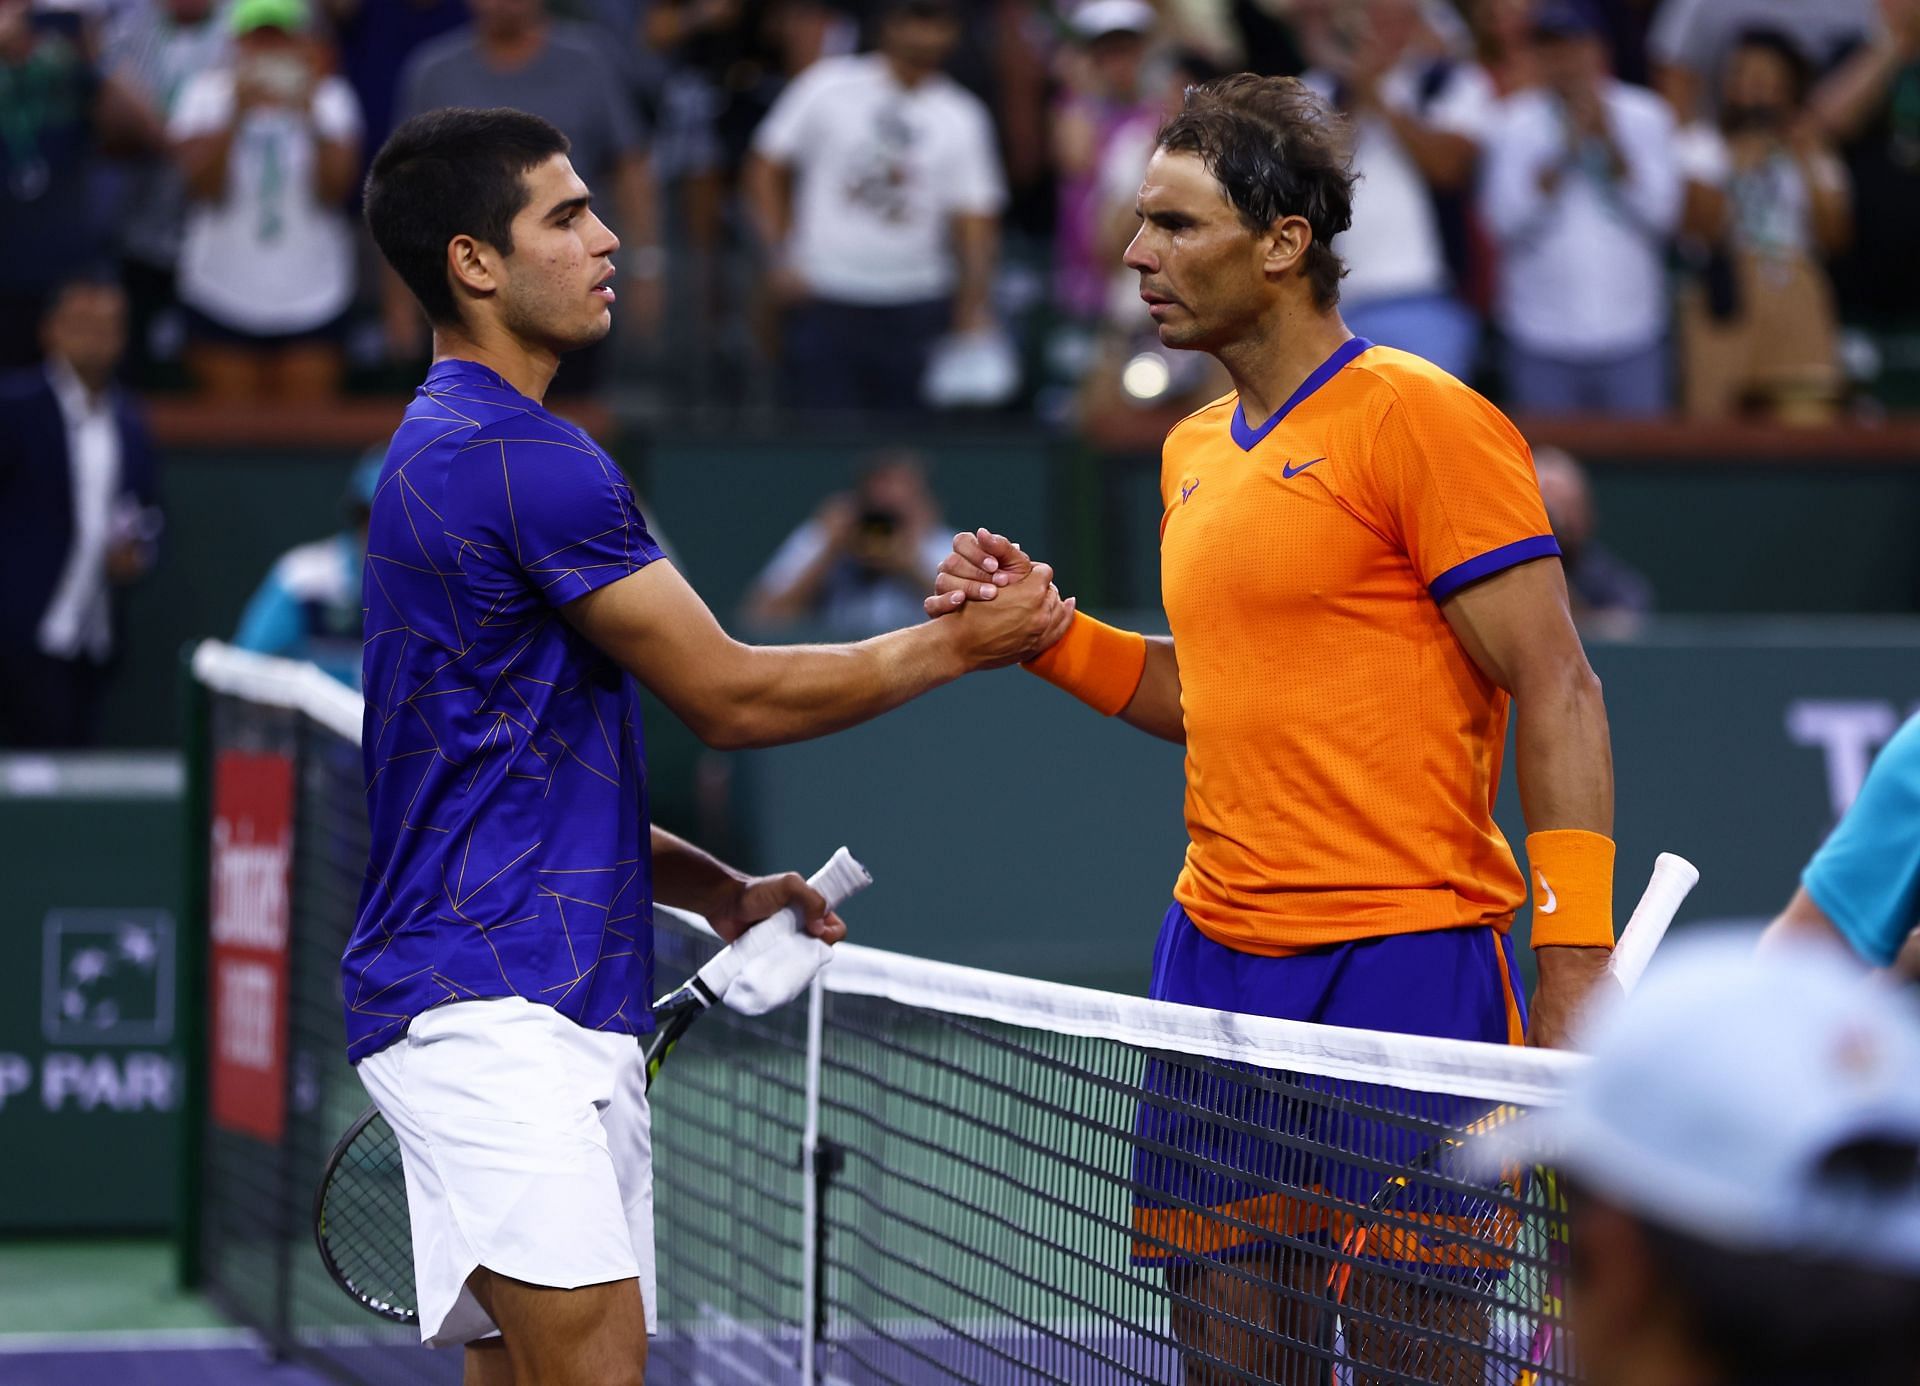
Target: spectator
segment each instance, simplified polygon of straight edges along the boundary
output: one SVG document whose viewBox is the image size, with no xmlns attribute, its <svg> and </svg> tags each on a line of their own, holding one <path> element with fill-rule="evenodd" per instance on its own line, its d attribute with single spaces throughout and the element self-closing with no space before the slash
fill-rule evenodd
<svg viewBox="0 0 1920 1386">
<path fill-rule="evenodd" d="M 782 348 L 787 400 L 799 409 L 915 409 L 935 345 L 947 331 L 972 337 L 991 333 L 990 292 L 998 250 L 998 220 L 1006 195 L 987 107 L 941 71 L 959 35 L 949 0 L 892 0 L 882 21 L 877 52 L 816 62 L 787 87 L 756 135 L 744 185 L 751 217 L 772 260 L 769 290 L 785 311 Z"/>
<path fill-rule="evenodd" d="M 384 449 L 374 449 L 355 466 L 343 499 L 347 525 L 333 535 L 294 547 L 280 556 L 245 607 L 234 642 L 241 649 L 313 662 L 342 683 L 359 689 L 362 677 L 363 624 L 362 579 L 371 506 L 385 456 Z"/>
<path fill-rule="evenodd" d="M 643 25 L 650 49 L 665 70 L 659 81 L 655 163 L 660 182 L 672 190 L 690 260 L 675 276 L 675 318 L 694 330 L 676 333 L 676 356 L 687 358 L 686 348 L 713 345 L 726 321 L 735 278 L 724 252 L 733 193 L 754 131 L 770 109 L 787 76 L 782 32 L 789 27 L 790 9 L 774 0 L 654 0 L 645 6 Z"/>
<path fill-rule="evenodd" d="M 1341 290 L 1342 317 L 1357 336 L 1419 355 L 1462 380 L 1471 374 L 1480 332 L 1473 311 L 1455 294 L 1438 199 L 1445 199 L 1457 255 L 1465 250 L 1465 207 L 1458 199 L 1471 183 L 1482 141 L 1498 107 L 1493 83 L 1477 64 L 1451 56 L 1423 20 L 1420 0 L 1365 0 L 1340 15 L 1320 60 L 1302 80 L 1351 118 L 1354 135 L 1353 167 L 1360 180 L 1354 192 L 1353 224 L 1333 245 L 1350 268 Z"/>
<path fill-rule="evenodd" d="M 1833 416 L 1842 385 L 1832 287 L 1822 260 L 1842 249 L 1850 234 L 1850 198 L 1844 169 L 1804 110 L 1808 65 L 1786 36 L 1758 29 L 1743 35 L 1729 52 L 1722 80 L 1719 130 L 1688 132 L 1700 146 L 1692 179 L 1719 193 L 1694 214 L 1714 255 L 1708 264 L 1728 266 L 1724 280 L 1708 279 L 1718 294 L 1695 287 L 1681 297 L 1684 396 L 1687 415 L 1697 419 L 1722 419 L 1753 403 L 1785 417 L 1823 420 Z"/>
<path fill-rule="evenodd" d="M 1711 114 L 1713 84 L 1741 35 L 1756 28 L 1784 34 L 1800 51 L 1816 73 L 1825 73 L 1844 53 L 1868 41 L 1879 30 L 1874 0 L 1665 0 L 1656 13 L 1647 41 L 1657 87 L 1667 98 L 1681 124 Z"/>
<path fill-rule="evenodd" d="M 1538 84 L 1538 75 L 1534 59 L 1533 18 L 1534 0 L 1470 0 L 1464 8 L 1473 33 L 1477 57 L 1501 99 Z"/>
<path fill-rule="evenodd" d="M 1811 104 L 1815 118 L 1827 136 L 1841 143 L 1848 162 L 1856 201 L 1853 247 L 1836 268 L 1839 291 L 1850 316 L 1871 320 L 1910 320 L 1920 313 L 1920 255 L 1914 254 L 1914 228 L 1920 225 L 1920 0 L 1880 0 L 1885 31 L 1844 61 L 1815 91 Z"/>
<path fill-rule="evenodd" d="M 179 293 L 189 313 L 189 363 L 205 395 L 218 401 L 320 401 L 337 394 L 343 375 L 342 337 L 355 286 L 354 234 L 345 210 L 359 169 L 360 113 L 351 89 L 342 78 L 327 73 L 308 31 L 310 16 L 306 0 L 237 0 L 227 15 L 235 46 L 232 64 L 196 76 L 179 97 L 170 125 L 192 200 L 179 272 Z"/>
<path fill-rule="evenodd" d="M 1070 318 L 1083 321 L 1100 318 L 1106 310 L 1117 257 L 1109 256 L 1102 232 L 1103 195 L 1101 172 L 1107 155 L 1129 130 L 1161 116 L 1161 104 L 1146 91 L 1142 78 L 1157 14 L 1145 0 L 1089 0 L 1073 12 L 1069 22 L 1075 42 L 1059 56 L 1066 93 L 1053 112 L 1049 130 L 1058 188 L 1054 251 L 1054 289 L 1057 306 Z"/>
<path fill-rule="evenodd" d="M 1763 1383 L 1843 1383 L 1847 1386 L 1909 1386 L 1920 1377 L 1920 1026 L 1909 997 L 1872 983 L 1840 953 L 1802 946 L 1754 955 L 1748 935 L 1674 941 L 1636 994 L 1587 1029 L 1590 1063 L 1575 1073 L 1564 1103 L 1501 1131 L 1484 1156 L 1525 1167 L 1539 1158 L 1560 1171 L 1569 1191 L 1571 1261 L 1564 1303 L 1587 1386 L 1759 1386 Z"/>
<path fill-rule="evenodd" d="M 646 335 L 657 325 L 666 257 L 661 241 L 656 192 L 643 130 L 625 78 L 608 54 L 599 30 L 550 19 L 543 0 L 468 0 L 474 23 L 423 46 L 405 71 L 401 104 L 402 118 L 444 107 L 510 107 L 545 118 L 569 138 L 571 163 L 590 187 L 611 192 L 610 225 L 623 242 L 615 257 L 621 311 L 616 317 Z M 389 346 L 399 358 L 424 352 L 425 324 L 402 283 L 390 274 L 386 299 Z M 570 354 L 554 384 L 560 395 L 590 390 L 602 382 L 609 361 L 604 343 Z"/>
<path fill-rule="evenodd" d="M 914 624 L 924 619 L 922 601 L 951 541 L 920 457 L 910 451 L 879 454 L 865 467 L 853 491 L 830 496 L 813 516 L 790 535 L 757 578 L 746 602 L 746 618 L 762 627 L 814 624 L 838 639 L 857 639 Z"/>
<path fill-rule="evenodd" d="M 1535 470 L 1552 532 L 1558 541 L 1575 621 L 1588 633 L 1617 637 L 1633 633 L 1653 608 L 1653 591 L 1649 580 L 1595 540 L 1596 514 L 1586 471 L 1571 454 L 1555 446 L 1533 448 Z"/>
<path fill-rule="evenodd" d="M 338 48 L 341 72 L 352 88 L 361 108 L 363 127 L 362 151 L 366 156 L 379 148 L 397 123 L 402 75 L 411 56 L 423 45 L 470 22 L 467 0 L 322 0 Z"/>
<path fill-rule="evenodd" d="M 177 161 L 157 158 L 133 168 L 118 224 L 117 247 L 121 279 L 129 297 L 129 377 L 150 382 L 155 365 L 180 357 L 186 331 L 178 309 L 177 275 L 189 199 L 184 175 Z M 201 73 L 227 66 L 230 54 L 231 30 L 217 15 L 215 0 L 149 0 L 126 6 L 107 23 L 104 42 L 105 65 L 145 100 L 163 126 L 171 120 L 187 85 Z"/>
<path fill-rule="evenodd" d="M 109 588 L 136 580 L 150 568 L 158 535 L 157 466 L 137 405 L 114 384 L 126 341 L 127 305 L 123 291 L 108 279 L 78 279 L 54 291 L 39 332 L 46 364 L 0 376 L 0 588 L 7 596 L 0 604 L 0 746 L 48 748 L 84 746 L 93 739 L 99 698 L 114 644 Z"/>
<path fill-rule="evenodd" d="M 0 177 L 0 370 L 15 369 L 37 361 L 47 285 L 63 283 L 106 258 L 111 234 L 91 204 L 91 181 L 97 155 L 119 153 L 145 157 L 159 152 L 165 143 L 157 121 L 135 92 L 120 78 L 103 74 L 87 52 L 77 14 L 37 11 L 28 0 L 0 0 Z"/>
<path fill-rule="evenodd" d="M 1763 947 L 1806 941 L 1845 948 L 1870 965 L 1893 968 L 1907 980 L 1920 980 L 1920 713 L 1914 714 L 1876 755 L 1858 794 L 1802 872 L 1799 887 L 1762 937 Z"/>
<path fill-rule="evenodd" d="M 1536 57 L 1542 85 L 1510 98 L 1489 131 L 1481 209 L 1500 253 L 1496 316 L 1506 340 L 1507 396 L 1519 412 L 1593 412 L 1642 416 L 1663 413 L 1668 403 L 1666 245 L 1680 211 L 1682 184 L 1674 157 L 1672 114 L 1653 93 L 1611 79 L 1591 14 L 1581 0 L 1544 0 L 1535 20 Z"/>
</svg>

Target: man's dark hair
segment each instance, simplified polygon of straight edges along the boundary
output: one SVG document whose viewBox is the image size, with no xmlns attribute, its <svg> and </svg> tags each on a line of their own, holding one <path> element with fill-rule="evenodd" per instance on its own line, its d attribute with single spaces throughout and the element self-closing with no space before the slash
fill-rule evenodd
<svg viewBox="0 0 1920 1386">
<path fill-rule="evenodd" d="M 1920 1279 L 1865 1268 L 1825 1257 L 1733 1250 L 1644 1222 L 1640 1226 L 1667 1293 L 1687 1323 L 1694 1346 L 1730 1381 L 1753 1384 L 1834 1381 L 1856 1386 L 1912 1386 L 1920 1369 Z"/>
<path fill-rule="evenodd" d="M 67 298 L 75 292 L 108 291 L 125 294 L 125 286 L 112 267 L 104 264 L 89 264 L 73 272 L 44 290 L 35 301 L 37 320 L 44 325 L 64 304 Z"/>
<path fill-rule="evenodd" d="M 1345 266 L 1331 248 L 1332 239 L 1350 226 L 1354 178 L 1345 123 L 1314 93 L 1297 79 L 1239 73 L 1186 89 L 1183 110 L 1169 119 L 1158 134 L 1158 148 L 1197 155 L 1251 229 L 1263 231 L 1284 215 L 1305 217 L 1313 233 L 1304 268 L 1318 306 L 1325 310 L 1337 304 Z"/>
<path fill-rule="evenodd" d="M 1795 104 L 1803 101 L 1814 77 L 1813 66 L 1802 47 L 1785 31 L 1776 28 L 1756 26 L 1743 29 L 1727 51 L 1727 58 L 1723 61 L 1721 74 L 1723 82 L 1734 54 L 1744 48 L 1755 48 L 1771 53 L 1779 59 L 1787 69 Z"/>
<path fill-rule="evenodd" d="M 525 172 L 570 149 L 568 138 L 544 119 L 516 110 L 447 108 L 415 116 L 396 128 L 373 161 L 365 186 L 365 219 L 380 250 L 435 324 L 457 324 L 459 316 L 446 265 L 447 245 L 457 235 L 469 235 L 509 255 L 513 252 L 512 222 L 528 201 Z"/>
</svg>

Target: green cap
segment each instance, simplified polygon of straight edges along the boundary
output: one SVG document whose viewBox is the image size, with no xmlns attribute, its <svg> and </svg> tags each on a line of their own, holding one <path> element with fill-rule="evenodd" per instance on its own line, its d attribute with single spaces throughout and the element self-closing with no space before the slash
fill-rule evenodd
<svg viewBox="0 0 1920 1386">
<path fill-rule="evenodd" d="M 276 28 L 292 33 L 305 31 L 311 18 L 306 0 L 237 0 L 228 16 L 229 29 L 235 35 L 242 35 L 263 28 Z"/>
</svg>

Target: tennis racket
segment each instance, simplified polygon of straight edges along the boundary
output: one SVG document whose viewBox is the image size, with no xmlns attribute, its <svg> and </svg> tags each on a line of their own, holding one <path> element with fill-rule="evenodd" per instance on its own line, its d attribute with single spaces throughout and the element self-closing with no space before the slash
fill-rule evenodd
<svg viewBox="0 0 1920 1386">
<path fill-rule="evenodd" d="M 345 1293 L 370 1312 L 395 1323 L 417 1323 L 411 1240 L 400 1145 L 394 1131 L 371 1104 L 355 1119 L 327 1157 L 313 1201 L 315 1243 L 328 1274 Z M 651 1087 L 667 1057 L 699 1016 L 721 1001 L 752 1015 L 762 1013 L 799 996 L 830 956 L 827 946 L 803 932 L 797 911 L 788 908 L 755 925 L 652 1006 L 655 1028 L 644 1042 L 646 1082 Z M 870 874 L 842 847 L 809 881 L 833 909 L 872 882 Z"/>
<path fill-rule="evenodd" d="M 1372 1245 L 1376 1260 L 1411 1259 L 1388 1254 L 1412 1227 L 1431 1220 L 1436 1193 L 1431 1181 L 1474 1140 L 1521 1116 L 1522 1108 L 1502 1103 L 1461 1129 L 1441 1136 L 1405 1169 L 1387 1181 L 1344 1236 L 1327 1278 L 1326 1295 L 1334 1306 L 1325 1338 L 1334 1386 L 1345 1386 L 1354 1375 L 1344 1311 L 1355 1267 Z M 1463 1315 L 1490 1300 L 1511 1258 L 1473 1254 L 1476 1248 L 1512 1247 L 1517 1239 L 1529 1174 L 1516 1173 L 1468 1214 L 1457 1234 L 1465 1265 L 1445 1280 L 1435 1279 L 1433 1298 L 1454 1300 Z M 1684 900 L 1700 877 L 1697 868 L 1678 855 L 1663 852 L 1609 960 L 1609 970 L 1628 992 L 1636 986 Z M 1552 1347 L 1554 1330 L 1562 1315 L 1566 1258 L 1565 1204 L 1555 1172 L 1537 1165 L 1531 1172 L 1533 1196 L 1545 1216 L 1545 1265 L 1526 1365 L 1509 1378 L 1514 1386 L 1538 1386 Z M 1413 1339 L 1404 1352 L 1442 1351 L 1434 1345 Z M 1394 1369 L 1416 1368 L 1421 1364 L 1395 1362 Z M 1408 1296 L 1419 1290 L 1399 1287 Z"/>
</svg>

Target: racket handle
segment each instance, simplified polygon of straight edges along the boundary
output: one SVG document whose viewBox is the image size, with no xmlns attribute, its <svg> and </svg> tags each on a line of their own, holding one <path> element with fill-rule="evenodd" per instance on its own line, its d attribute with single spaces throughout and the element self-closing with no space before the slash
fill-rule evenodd
<svg viewBox="0 0 1920 1386">
<path fill-rule="evenodd" d="M 853 895 L 872 884 L 873 878 L 866 868 L 853 857 L 847 847 L 841 846 L 832 856 L 809 880 L 809 884 L 825 898 L 829 909 L 835 909 Z"/>
<path fill-rule="evenodd" d="M 1637 985 L 1678 910 L 1699 879 L 1698 869 L 1685 859 L 1671 853 L 1661 853 L 1657 858 L 1649 883 L 1616 944 L 1609 963 L 1610 969 L 1626 991 L 1631 992 Z"/>
<path fill-rule="evenodd" d="M 752 1015 L 763 1014 L 795 999 L 831 957 L 829 946 L 803 931 L 799 912 L 790 906 L 751 927 L 733 944 L 700 969 L 699 976 L 731 1009 Z M 870 874 L 843 845 L 808 881 L 825 899 L 830 910 L 873 882 Z"/>
</svg>

